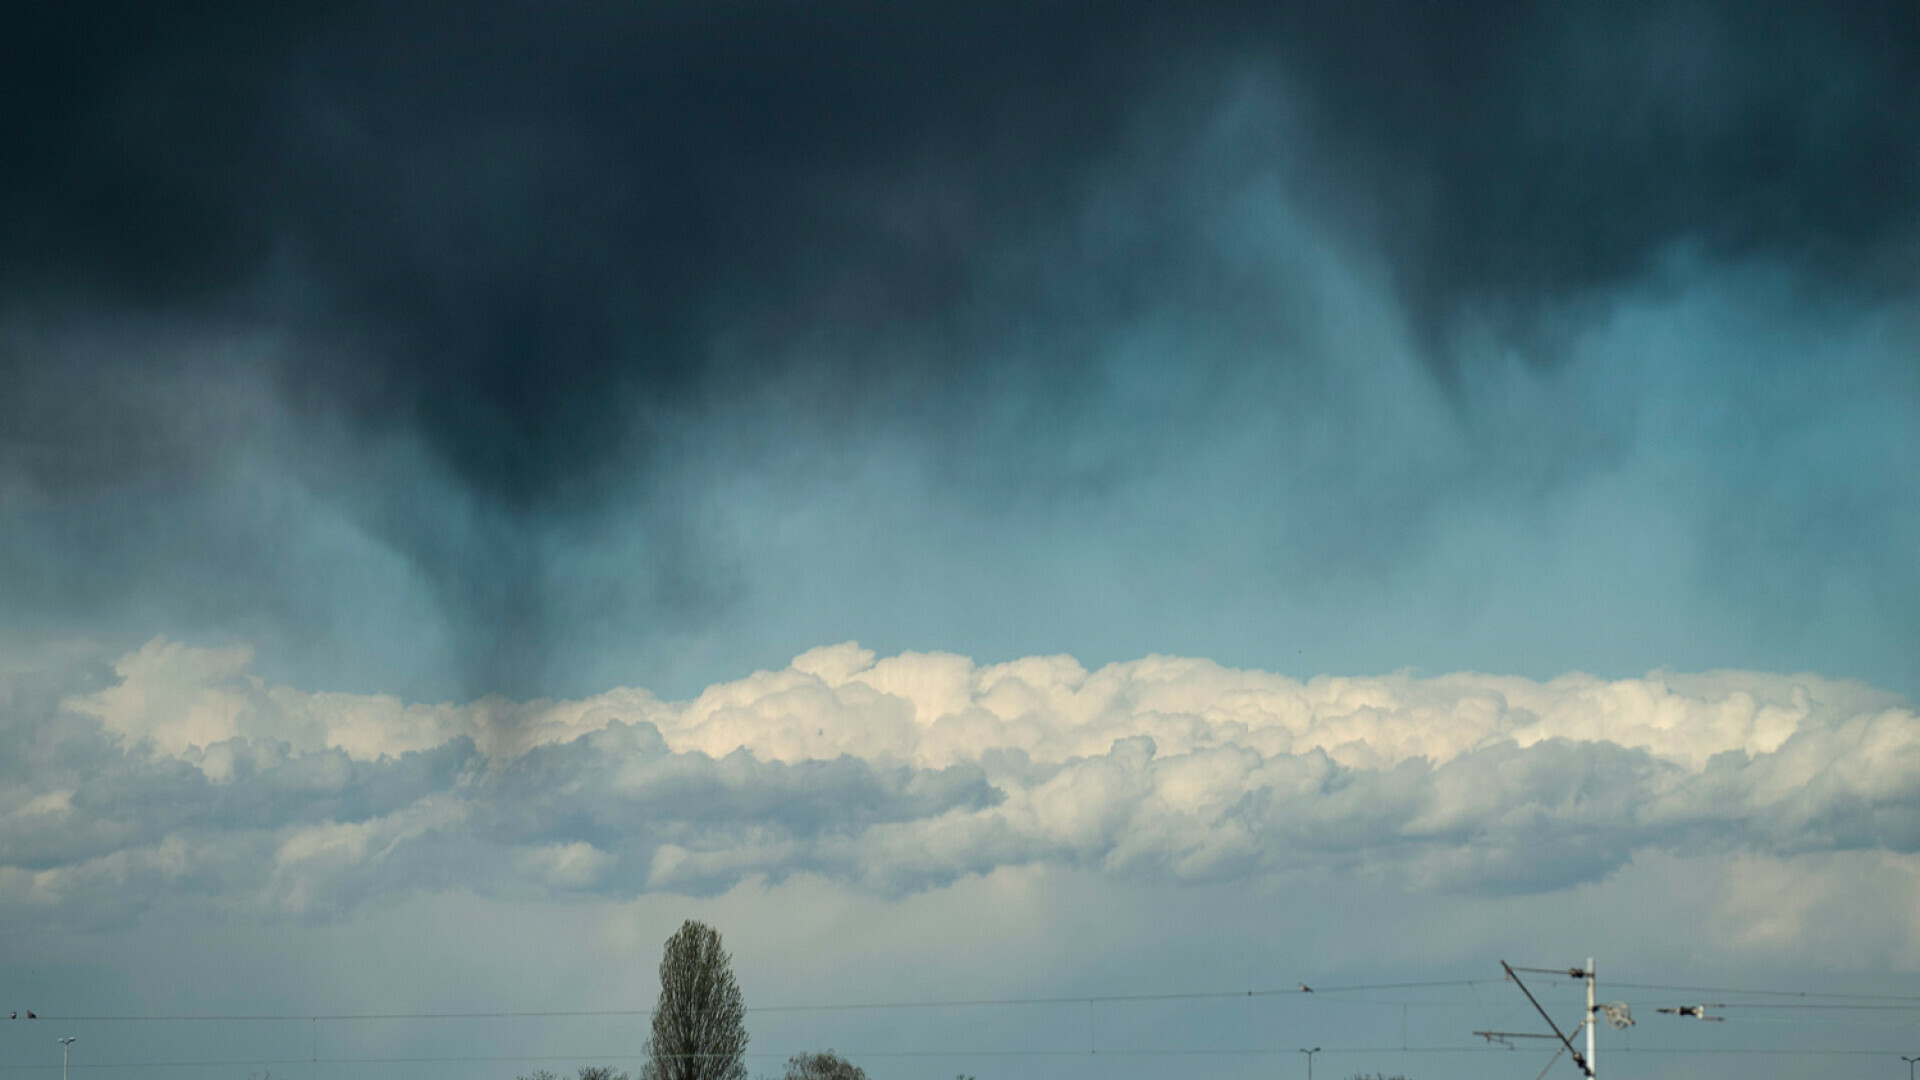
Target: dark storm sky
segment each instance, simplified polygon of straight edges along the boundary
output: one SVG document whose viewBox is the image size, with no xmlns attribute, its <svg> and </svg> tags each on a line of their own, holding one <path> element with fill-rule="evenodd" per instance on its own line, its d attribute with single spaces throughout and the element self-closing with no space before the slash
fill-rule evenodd
<svg viewBox="0 0 1920 1080">
<path fill-rule="evenodd" d="M 1917 690 L 1920 352 L 1920 16 L 1912 4 L 1096 4 L 514 3 L 443 5 L 195 5 L 166 12 L 84 4 L 22 7 L 0 29 L 0 120 L 11 164 L 0 172 L 0 615 L 11 640 L 252 642 L 267 673 L 306 685 L 446 696 L 580 692 L 626 681 L 680 693 L 832 640 L 999 657 L 1064 650 L 1092 662 L 1166 651 L 1285 670 L 1805 668 Z"/>
</svg>

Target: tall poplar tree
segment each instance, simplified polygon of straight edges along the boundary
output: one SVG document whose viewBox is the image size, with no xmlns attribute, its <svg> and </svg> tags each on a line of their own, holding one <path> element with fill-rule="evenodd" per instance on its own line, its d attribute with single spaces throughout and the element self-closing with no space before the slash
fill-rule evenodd
<svg viewBox="0 0 1920 1080">
<path fill-rule="evenodd" d="M 743 1058 L 748 1039 L 741 996 L 718 932 L 700 922 L 689 920 L 666 942 L 660 966 L 661 992 L 653 1017 L 646 1080 L 744 1080 L 746 1073 Z"/>
</svg>

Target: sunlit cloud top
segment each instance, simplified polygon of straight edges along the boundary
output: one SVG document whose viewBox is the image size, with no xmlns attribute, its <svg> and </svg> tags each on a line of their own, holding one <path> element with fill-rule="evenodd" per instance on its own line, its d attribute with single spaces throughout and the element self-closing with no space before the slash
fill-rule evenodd
<svg viewBox="0 0 1920 1080">
<path fill-rule="evenodd" d="M 508 897 L 703 892 L 809 874 L 893 897 L 1008 868 L 1059 864 L 1150 881 L 1256 880 L 1339 872 L 1394 890 L 1548 891 L 1607 876 L 1641 853 L 1915 851 L 1920 842 L 1920 723 L 1902 699 L 1854 683 L 1738 672 L 1609 680 L 1573 675 L 1546 682 L 1476 674 L 1298 680 L 1196 660 L 1156 656 L 1090 671 L 1059 655 L 985 666 L 948 653 L 878 657 L 852 643 L 812 650 L 781 669 L 714 686 L 686 702 L 623 689 L 582 700 L 413 705 L 390 697 L 292 691 L 251 674 L 244 651 L 194 649 L 159 640 L 119 660 L 107 685 L 58 696 L 17 692 L 36 680 L 84 678 L 55 668 L 9 676 L 20 699 L 6 716 L 9 741 L 29 749 L 5 780 L 5 911 L 10 919 L 132 918 L 150 906 L 206 902 L 245 916 L 341 917 L 366 900 L 400 890 L 474 889 Z"/>
</svg>

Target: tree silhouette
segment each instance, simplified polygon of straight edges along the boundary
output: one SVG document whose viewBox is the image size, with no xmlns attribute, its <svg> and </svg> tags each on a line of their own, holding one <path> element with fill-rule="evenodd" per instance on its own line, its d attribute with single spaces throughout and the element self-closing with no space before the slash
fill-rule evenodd
<svg viewBox="0 0 1920 1080">
<path fill-rule="evenodd" d="M 783 1080 L 870 1080 L 865 1072 L 830 1049 L 820 1053 L 804 1053 L 793 1056 L 789 1059 Z"/>
<path fill-rule="evenodd" d="M 718 932 L 702 923 L 689 919 L 666 943 L 660 966 L 661 989 L 647 1046 L 649 1061 L 644 1074 L 645 1080 L 744 1080 L 746 1073 L 743 1058 L 748 1039 L 741 996 Z"/>
</svg>

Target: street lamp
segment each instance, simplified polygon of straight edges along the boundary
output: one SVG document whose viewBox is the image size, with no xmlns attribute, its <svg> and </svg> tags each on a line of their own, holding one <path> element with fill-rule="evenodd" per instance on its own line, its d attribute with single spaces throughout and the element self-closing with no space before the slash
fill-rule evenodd
<svg viewBox="0 0 1920 1080">
<path fill-rule="evenodd" d="M 1313 1056 L 1322 1050 L 1319 1046 L 1310 1049 L 1302 1048 L 1298 1051 L 1307 1055 L 1308 1071 L 1308 1080 L 1312 1080 L 1313 1072 Z"/>
<path fill-rule="evenodd" d="M 70 1036 L 56 1040 L 63 1045 L 63 1080 L 67 1079 L 67 1069 L 71 1043 L 77 1041 L 77 1037 Z"/>
<path fill-rule="evenodd" d="M 1920 1056 L 1912 1057 L 1902 1056 L 1902 1060 L 1909 1064 L 1910 1080 L 1915 1080 L 1915 1072 L 1914 1068 L 1916 1063 L 1920 1063 Z"/>
</svg>

